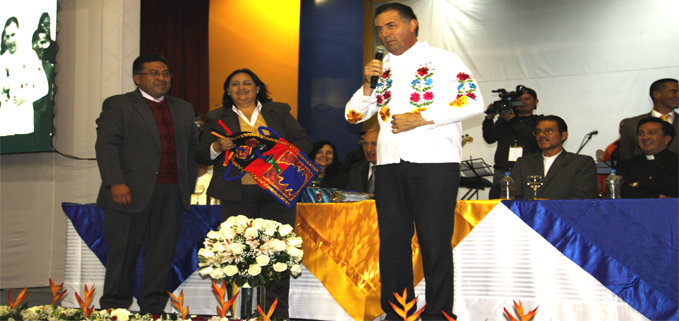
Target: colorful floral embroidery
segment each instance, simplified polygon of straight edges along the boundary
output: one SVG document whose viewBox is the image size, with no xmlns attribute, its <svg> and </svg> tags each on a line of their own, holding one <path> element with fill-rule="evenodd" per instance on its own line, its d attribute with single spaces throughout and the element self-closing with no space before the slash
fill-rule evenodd
<svg viewBox="0 0 679 321">
<path fill-rule="evenodd" d="M 468 97 L 475 101 L 477 96 L 476 97 L 475 91 L 477 90 L 477 86 L 472 82 L 474 81 L 470 75 L 462 72 L 459 72 L 456 78 L 459 83 L 457 88 L 458 92 L 457 96 L 455 101 L 449 103 L 450 106 L 455 107 L 462 107 L 467 104 Z"/>
<path fill-rule="evenodd" d="M 383 122 L 385 122 L 388 120 L 391 115 L 389 107 L 386 106 L 381 108 L 379 113 Z"/>
<path fill-rule="evenodd" d="M 364 118 L 363 114 L 351 110 L 347 113 L 346 117 L 348 122 L 354 124 L 358 123 L 360 121 Z"/>
<path fill-rule="evenodd" d="M 392 85 L 393 81 L 391 78 L 391 69 L 386 69 L 380 78 L 376 88 L 377 107 L 380 108 L 380 114 L 381 118 L 385 123 L 391 115 L 389 110 L 388 105 L 391 100 L 392 96 L 390 89 Z"/>
<path fill-rule="evenodd" d="M 427 66 L 422 66 L 415 73 L 415 79 L 411 83 L 411 87 L 413 91 L 410 96 L 410 104 L 416 107 L 412 112 L 415 113 L 419 113 L 427 109 L 426 107 L 434 103 L 433 83 L 432 77 L 434 74 L 434 69 Z"/>
<path fill-rule="evenodd" d="M 458 96 L 458 98 L 454 101 L 448 104 L 452 107 L 457 107 L 459 108 L 464 106 L 465 105 L 466 105 L 468 97 L 466 96 Z"/>
</svg>

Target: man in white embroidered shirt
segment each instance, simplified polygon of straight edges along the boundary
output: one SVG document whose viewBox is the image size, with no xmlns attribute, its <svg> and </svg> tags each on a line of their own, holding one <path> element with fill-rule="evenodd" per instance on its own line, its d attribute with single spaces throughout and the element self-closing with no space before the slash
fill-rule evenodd
<svg viewBox="0 0 679 321">
<path fill-rule="evenodd" d="M 381 305 L 387 320 L 401 319 L 388 302 L 395 301 L 393 293 L 402 293 L 405 288 L 409 298 L 414 298 L 411 241 L 416 225 L 419 242 L 422 249 L 423 266 L 426 283 L 426 308 L 421 315 L 423 320 L 445 320 L 444 313 L 452 316 L 453 296 L 453 266 L 451 242 L 457 193 L 459 182 L 459 164 L 461 156 L 461 120 L 483 113 L 484 105 L 478 87 L 469 70 L 455 54 L 432 46 L 417 40 L 418 20 L 410 7 L 396 3 L 388 3 L 377 8 L 375 22 L 376 32 L 389 52 L 383 62 L 375 59 L 364 67 L 364 86 L 356 92 L 347 105 L 345 117 L 351 123 L 363 122 L 379 112 L 380 133 L 377 148 L 377 158 L 375 190 L 380 236 Z M 370 88 L 370 79 L 378 75 L 379 80 L 375 89 Z"/>
</svg>

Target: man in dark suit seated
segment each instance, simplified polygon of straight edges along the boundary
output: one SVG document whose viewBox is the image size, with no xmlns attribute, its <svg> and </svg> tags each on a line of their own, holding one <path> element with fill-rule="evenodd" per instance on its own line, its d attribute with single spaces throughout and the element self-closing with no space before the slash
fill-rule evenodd
<svg viewBox="0 0 679 321">
<path fill-rule="evenodd" d="M 649 117 L 639 121 L 637 132 L 638 145 L 643 154 L 633 156 L 632 158 L 620 161 L 617 168 L 618 172 L 623 178 L 623 184 L 621 191 L 623 198 L 654 198 L 677 197 L 679 193 L 679 166 L 677 154 L 669 150 L 668 146 L 676 134 L 673 127 L 669 122 L 653 117 Z"/>
<path fill-rule="evenodd" d="M 596 166 L 592 157 L 569 153 L 563 149 L 563 142 L 568 138 L 567 126 L 564 120 L 558 116 L 550 115 L 539 119 L 534 130 L 534 134 L 542 153 L 529 155 L 519 158 L 513 168 L 511 176 L 514 181 L 514 199 L 533 199 L 533 191 L 527 184 L 527 175 L 541 175 L 543 179 L 543 185 L 537 192 L 537 197 L 545 199 L 585 199 L 597 197 L 597 177 Z"/>
<path fill-rule="evenodd" d="M 374 194 L 374 171 L 373 167 L 376 163 L 376 151 L 377 141 L 379 133 L 379 129 L 371 129 L 365 133 L 363 141 L 361 144 L 366 160 L 360 162 L 353 165 L 350 170 L 349 176 L 349 180 L 347 184 L 347 189 L 354 191 L 372 194 Z"/>
<path fill-rule="evenodd" d="M 194 112 L 191 104 L 186 101 L 167 95 L 171 85 L 171 74 L 164 57 L 158 54 L 144 54 L 133 62 L 133 79 L 138 88 L 132 92 L 107 98 L 97 122 L 96 156 L 102 180 L 96 205 L 105 209 L 105 238 L 108 245 L 108 253 L 103 294 L 99 302 L 102 309 L 128 308 L 132 303 L 136 272 L 135 268 L 140 249 L 144 244 L 144 262 L 140 282 L 138 302 L 141 313 L 162 313 L 167 303 L 169 295 L 171 264 L 177 238 L 181 228 L 183 211 L 191 211 L 190 196 L 194 191 L 198 167 L 193 157 L 198 145 L 198 133 L 194 120 Z"/>
</svg>

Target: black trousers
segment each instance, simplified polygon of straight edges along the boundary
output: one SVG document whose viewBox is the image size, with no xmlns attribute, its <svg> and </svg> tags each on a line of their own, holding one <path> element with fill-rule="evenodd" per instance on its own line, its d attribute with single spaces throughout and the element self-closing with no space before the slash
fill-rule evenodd
<svg viewBox="0 0 679 321">
<path fill-rule="evenodd" d="M 169 295 L 171 264 L 177 238 L 181 228 L 183 210 L 179 188 L 178 184 L 161 184 L 155 186 L 152 198 L 148 206 L 140 213 L 127 213 L 105 208 L 105 236 L 108 246 L 108 253 L 103 294 L 100 300 L 101 309 L 118 308 L 129 308 L 132 302 L 137 260 L 142 244 L 144 244 L 144 263 L 140 285 L 138 302 L 141 314 L 150 313 L 161 314 L 167 303 Z"/>
<path fill-rule="evenodd" d="M 259 218 L 277 221 L 283 224 L 288 224 L 294 227 L 296 218 L 296 206 L 290 210 L 278 201 L 266 191 L 257 185 L 242 185 L 242 201 L 221 201 L 221 207 L 222 221 L 225 221 L 229 216 L 243 215 L 249 218 Z M 274 281 L 266 291 L 266 312 L 268 312 L 274 301 L 278 298 L 278 302 L 273 317 L 280 318 L 289 318 L 289 304 L 288 304 L 290 284 L 290 279 L 288 278 L 282 280 L 281 287 L 277 286 Z"/>
<path fill-rule="evenodd" d="M 396 164 L 381 165 L 376 167 L 376 204 L 378 216 L 380 243 L 379 261 L 381 277 L 381 307 L 387 313 L 386 320 L 401 320 L 388 302 L 393 302 L 400 307 L 392 293 L 402 294 L 406 288 L 408 301 L 414 300 L 411 240 L 416 229 L 422 253 L 424 275 L 426 282 L 426 297 L 427 305 L 421 316 L 423 320 L 446 320 L 441 311 L 451 315 L 453 304 L 453 262 L 451 241 L 454 227 L 454 215 L 459 179 L 459 163 L 413 163 L 402 161 Z M 412 308 L 411 314 L 418 309 Z"/>
</svg>

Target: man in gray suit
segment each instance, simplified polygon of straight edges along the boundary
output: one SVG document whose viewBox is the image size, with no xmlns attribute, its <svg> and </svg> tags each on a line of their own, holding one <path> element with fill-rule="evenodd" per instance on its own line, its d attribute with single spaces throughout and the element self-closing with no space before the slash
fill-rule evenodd
<svg viewBox="0 0 679 321">
<path fill-rule="evenodd" d="M 191 104 L 183 100 L 166 95 L 171 86 L 171 75 L 164 57 L 158 54 L 146 54 L 138 57 L 133 63 L 133 78 L 138 87 L 136 91 L 110 97 L 104 101 L 102 111 L 97 122 L 96 154 L 102 181 L 96 205 L 105 209 L 105 234 L 108 247 L 108 254 L 103 295 L 100 300 L 101 308 L 128 308 L 132 302 L 136 263 L 142 244 L 144 244 L 144 263 L 138 298 L 141 313 L 162 313 L 168 300 L 171 263 L 182 220 L 183 210 L 190 211 L 190 195 L 194 190 L 198 166 L 193 159 L 198 143 L 198 133 L 194 120 L 194 112 Z"/>
<path fill-rule="evenodd" d="M 550 115 L 539 119 L 534 131 L 535 136 L 542 153 L 529 155 L 519 158 L 513 167 L 511 176 L 514 181 L 514 199 L 533 199 L 533 191 L 527 184 L 527 175 L 543 175 L 543 185 L 537 192 L 537 198 L 556 199 L 584 199 L 597 197 L 597 180 L 596 165 L 591 157 L 570 153 L 563 149 L 563 142 L 568 138 L 567 126 L 564 120 L 558 116 Z"/>
<path fill-rule="evenodd" d="M 375 128 L 365 132 L 363 140 L 361 143 L 362 149 L 366 160 L 356 163 L 350 168 L 349 179 L 347 185 L 348 190 L 372 194 L 374 194 L 374 166 L 376 163 L 376 151 L 377 141 L 379 133 L 379 129 Z"/>
<path fill-rule="evenodd" d="M 632 158 L 632 156 L 642 154 L 642 152 L 637 143 L 637 126 L 640 120 L 649 117 L 653 117 L 660 118 L 672 124 L 674 128 L 675 132 L 679 132 L 679 118 L 674 110 L 679 108 L 679 84 L 677 79 L 665 78 L 655 81 L 651 86 L 649 92 L 654 105 L 651 112 L 628 118 L 624 120 L 624 125 L 621 131 L 621 137 L 619 142 L 620 154 L 622 160 Z M 675 137 L 670 143 L 668 149 L 675 153 L 679 153 L 679 140 Z"/>
</svg>

